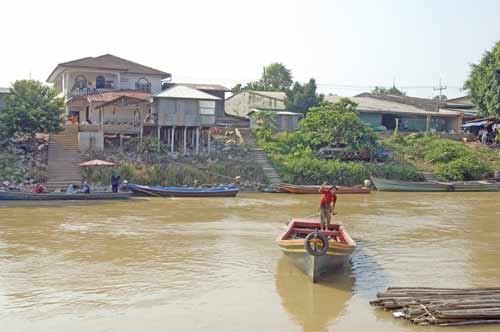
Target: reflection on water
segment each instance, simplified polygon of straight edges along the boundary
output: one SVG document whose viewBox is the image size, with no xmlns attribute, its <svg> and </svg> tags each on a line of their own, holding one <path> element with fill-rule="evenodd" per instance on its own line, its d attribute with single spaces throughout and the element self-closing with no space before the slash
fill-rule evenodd
<svg viewBox="0 0 500 332">
<path fill-rule="evenodd" d="M 294 266 L 292 262 L 286 257 L 282 257 L 278 263 L 276 277 L 276 289 L 281 298 L 283 306 L 293 320 L 303 327 L 303 331 L 325 331 L 330 321 L 340 315 L 344 308 L 347 302 L 352 296 L 353 279 L 348 263 L 343 269 L 339 269 L 336 273 L 327 275 L 323 278 L 320 283 L 312 283 L 308 277 Z"/>
<path fill-rule="evenodd" d="M 317 211 L 319 197 L 314 195 L 244 194 L 236 198 L 206 199 L 136 199 L 126 202 L 69 202 L 60 203 L 0 202 L 0 331 L 219 331 L 337 331 L 341 330 L 400 331 L 422 331 L 417 327 L 391 318 L 389 314 L 372 309 L 367 303 L 377 292 L 390 285 L 465 287 L 470 286 L 497 286 L 500 282 L 497 253 L 500 249 L 500 193 L 432 193 L 426 194 L 376 193 L 369 195 L 339 196 L 337 221 L 343 223 L 358 245 L 350 265 L 340 273 L 330 275 L 319 284 L 313 284 L 281 254 L 274 241 L 289 218 L 310 215 Z M 483 327 L 480 331 L 497 331 L 498 327 Z M 464 329 L 445 329 L 449 331 L 464 331 Z"/>
</svg>

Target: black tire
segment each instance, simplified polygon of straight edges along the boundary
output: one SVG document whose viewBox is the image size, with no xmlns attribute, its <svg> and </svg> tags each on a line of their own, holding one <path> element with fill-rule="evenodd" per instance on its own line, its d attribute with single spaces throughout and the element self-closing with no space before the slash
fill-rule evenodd
<svg viewBox="0 0 500 332">
<path fill-rule="evenodd" d="M 308 253 L 313 256 L 321 256 L 325 255 L 329 247 L 329 244 L 327 236 L 323 233 L 318 231 L 314 231 L 306 236 L 304 243 L 305 248 Z M 319 240 L 322 242 L 322 246 L 312 246 L 311 243 L 312 240 Z"/>
</svg>

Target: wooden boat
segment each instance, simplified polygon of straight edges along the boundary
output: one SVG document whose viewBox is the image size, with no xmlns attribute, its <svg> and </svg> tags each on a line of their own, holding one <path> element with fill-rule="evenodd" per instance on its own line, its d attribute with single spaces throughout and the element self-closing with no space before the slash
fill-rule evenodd
<svg viewBox="0 0 500 332">
<path fill-rule="evenodd" d="M 428 182 L 415 182 L 391 180 L 371 177 L 371 180 L 375 186 L 380 191 L 397 191 L 420 192 L 470 192 L 493 191 L 499 190 L 498 184 L 494 182 L 482 181 L 449 182 L 440 182 L 436 181 Z"/>
<path fill-rule="evenodd" d="M 337 224 L 331 224 L 328 231 L 317 231 L 321 228 L 319 220 L 301 219 L 293 219 L 288 225 L 286 231 L 277 238 L 277 242 L 283 253 L 289 257 L 297 267 L 303 271 L 314 282 L 318 281 L 322 275 L 326 273 L 342 266 L 350 257 L 356 246 L 356 244 L 341 225 Z"/>
<path fill-rule="evenodd" d="M 56 192 L 44 193 L 37 193 L 17 191 L 0 191 L 0 200 L 30 201 L 60 200 L 104 200 L 127 199 L 133 194 L 130 192 L 120 192 L 116 193 L 108 192 L 93 192 L 89 194 L 80 193 L 72 194 L 60 193 Z"/>
<path fill-rule="evenodd" d="M 318 185 L 298 185 L 284 184 L 280 184 L 280 191 L 282 192 L 300 194 L 319 194 L 319 189 L 322 187 Z M 337 186 L 336 194 L 369 194 L 371 191 L 371 189 L 366 187 L 358 186 L 351 187 Z"/>
<path fill-rule="evenodd" d="M 404 181 L 390 180 L 372 177 L 371 176 L 371 180 L 375 187 L 380 191 L 396 191 L 419 192 L 444 192 L 449 191 L 448 185 L 442 183 L 436 182 L 418 182 Z"/>
<path fill-rule="evenodd" d="M 500 188 L 498 183 L 485 181 L 467 181 L 463 182 L 439 182 L 449 186 L 449 191 L 462 192 L 479 192 L 486 191 L 490 192 L 499 190 Z"/>
<path fill-rule="evenodd" d="M 239 190 L 239 186 L 232 185 L 221 187 L 201 188 L 197 188 L 187 187 L 189 188 L 175 187 L 147 186 L 130 183 L 128 183 L 128 187 L 134 194 L 157 197 L 232 197 L 236 196 Z"/>
</svg>

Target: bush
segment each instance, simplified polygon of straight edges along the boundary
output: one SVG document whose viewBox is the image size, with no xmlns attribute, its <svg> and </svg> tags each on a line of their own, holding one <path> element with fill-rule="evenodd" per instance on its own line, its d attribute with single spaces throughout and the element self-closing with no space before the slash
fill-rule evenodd
<svg viewBox="0 0 500 332">
<path fill-rule="evenodd" d="M 436 177 L 441 180 L 458 181 L 465 181 L 480 180 L 493 175 L 494 171 L 490 165 L 474 155 L 468 155 L 440 165 L 436 173 Z"/>
</svg>

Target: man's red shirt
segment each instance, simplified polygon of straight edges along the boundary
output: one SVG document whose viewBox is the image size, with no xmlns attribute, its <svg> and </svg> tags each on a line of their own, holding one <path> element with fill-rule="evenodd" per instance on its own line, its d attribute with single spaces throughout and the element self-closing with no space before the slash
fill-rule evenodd
<svg viewBox="0 0 500 332">
<path fill-rule="evenodd" d="M 331 202 L 336 203 L 337 198 L 336 194 L 331 192 L 330 189 L 323 189 L 320 191 L 323 195 L 323 196 L 320 203 L 320 207 L 329 206 L 330 206 Z"/>
</svg>

